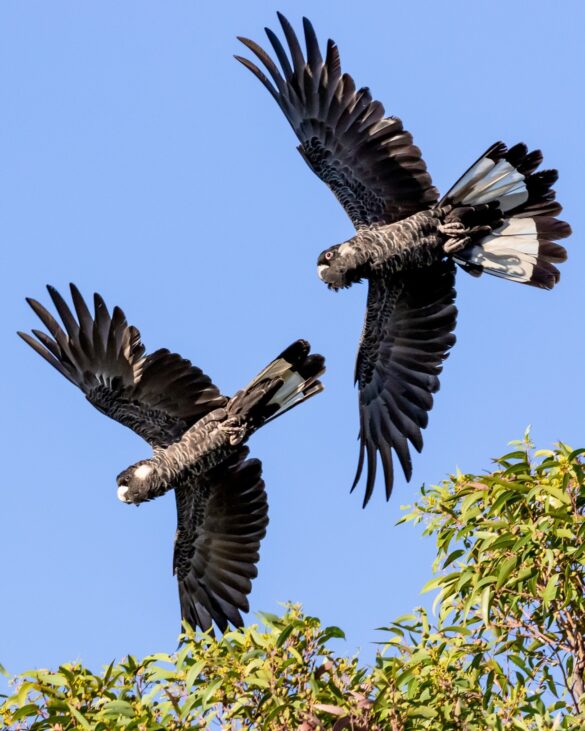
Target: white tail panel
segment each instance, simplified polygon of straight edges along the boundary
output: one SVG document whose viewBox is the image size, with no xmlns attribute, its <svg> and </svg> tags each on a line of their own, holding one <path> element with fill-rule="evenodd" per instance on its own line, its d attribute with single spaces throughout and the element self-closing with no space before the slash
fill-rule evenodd
<svg viewBox="0 0 585 731">
<path fill-rule="evenodd" d="M 558 177 L 554 170 L 536 171 L 543 159 L 539 150 L 529 152 L 524 144 L 520 143 L 509 149 L 502 142 L 493 145 L 469 169 L 449 191 L 438 205 L 447 209 L 447 223 L 459 221 L 463 223 L 461 236 L 467 238 L 459 251 L 450 244 L 456 262 L 472 273 L 478 274 L 485 271 L 493 275 L 543 288 L 551 289 L 559 280 L 559 273 L 554 264 L 566 260 L 566 250 L 554 241 L 569 235 L 571 231 L 569 225 L 553 217 L 562 210 L 556 199 L 552 186 Z"/>
</svg>

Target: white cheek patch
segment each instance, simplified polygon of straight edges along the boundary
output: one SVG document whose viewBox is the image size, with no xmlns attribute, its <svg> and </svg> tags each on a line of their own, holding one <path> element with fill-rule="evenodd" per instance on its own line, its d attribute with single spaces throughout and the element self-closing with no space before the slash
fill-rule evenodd
<svg viewBox="0 0 585 731">
<path fill-rule="evenodd" d="M 142 480 L 148 477 L 152 473 L 153 469 L 151 466 L 144 464 L 141 465 L 135 470 L 134 475 L 135 478 Z"/>
<path fill-rule="evenodd" d="M 123 502 L 127 502 L 126 497 L 126 495 L 128 491 L 128 487 L 124 485 L 118 487 L 117 492 L 117 496 L 119 500 Z"/>
<path fill-rule="evenodd" d="M 352 245 L 348 243 L 344 243 L 339 246 L 338 251 L 341 256 L 346 256 L 351 254 L 353 250 L 353 249 Z"/>
</svg>

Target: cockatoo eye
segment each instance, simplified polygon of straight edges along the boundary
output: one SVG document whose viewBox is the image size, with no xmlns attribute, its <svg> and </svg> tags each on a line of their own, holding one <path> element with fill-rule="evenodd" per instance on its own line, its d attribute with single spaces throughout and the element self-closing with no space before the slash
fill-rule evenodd
<svg viewBox="0 0 585 731">
<path fill-rule="evenodd" d="M 325 258 L 328 262 L 329 261 L 333 258 L 333 252 L 331 251 L 329 251 L 325 253 Z"/>
</svg>

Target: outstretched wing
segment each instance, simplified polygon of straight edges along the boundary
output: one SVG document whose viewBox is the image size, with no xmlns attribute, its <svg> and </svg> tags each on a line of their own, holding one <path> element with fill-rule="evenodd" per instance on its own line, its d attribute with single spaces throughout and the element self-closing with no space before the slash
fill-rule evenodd
<svg viewBox="0 0 585 731">
<path fill-rule="evenodd" d="M 260 541 L 265 536 L 268 519 L 268 505 L 261 473 L 261 462 L 255 459 L 246 459 L 249 450 L 243 447 L 233 460 L 214 469 L 204 477 L 194 478 L 190 484 L 175 489 L 178 518 L 173 567 L 177 576 L 182 617 L 194 628 L 210 629 L 214 621 L 221 631 L 227 630 L 228 622 L 237 627 L 243 624 L 240 612 L 249 610 L 247 595 L 251 592 L 251 581 L 257 574 Z"/>
<path fill-rule="evenodd" d="M 63 326 L 36 300 L 26 299 L 50 334 L 32 329 L 33 337 L 26 333 L 18 333 L 30 346 L 70 381 L 79 387 L 94 406 L 107 415 L 132 429 L 154 446 L 164 447 L 180 438 L 185 430 L 210 411 L 224 405 L 227 401 L 204 373 L 188 361 L 164 348 L 146 356 L 139 331 L 128 323 L 122 310 L 116 306 L 110 315 L 101 295 L 94 294 L 94 316 L 74 284 L 70 284 L 75 315 L 57 290 L 49 286 L 49 293 Z"/>
<path fill-rule="evenodd" d="M 391 494 L 393 482 L 393 468 L 392 449 L 396 452 L 406 478 L 410 480 L 412 469 L 408 441 L 420 452 L 423 444 L 421 429 L 426 427 L 435 392 L 439 389 L 439 375 L 449 350 L 455 342 L 454 330 L 457 312 L 455 305 L 455 269 L 452 260 L 443 260 L 422 269 L 399 273 L 388 279 L 370 279 L 366 317 L 356 365 L 356 381 L 359 387 L 360 439 L 360 453 L 357 471 L 352 490 L 356 487 L 367 461 L 367 474 L 364 507 L 370 499 L 375 481 L 378 452 L 383 466 L 387 500 Z"/>
<path fill-rule="evenodd" d="M 401 120 L 396 117 L 384 118 L 384 105 L 373 99 L 367 88 L 357 89 L 351 75 L 342 74 L 338 49 L 332 40 L 328 40 L 325 60 L 321 54 L 314 30 L 308 19 L 303 18 L 307 56 L 306 61 L 295 33 L 286 18 L 278 13 L 290 53 L 290 60 L 279 39 L 269 28 L 266 32 L 281 68 L 273 60 L 259 45 L 248 39 L 240 37 L 240 41 L 258 57 L 272 79 L 272 83 L 254 63 L 240 56 L 236 56 L 265 86 L 276 100 L 301 142 L 299 150 L 311 168 L 331 189 L 346 211 L 356 228 L 379 224 L 388 224 L 429 207 L 438 200 L 438 192 L 433 186 L 419 149 L 413 145 L 412 135 L 404 129 Z"/>
</svg>

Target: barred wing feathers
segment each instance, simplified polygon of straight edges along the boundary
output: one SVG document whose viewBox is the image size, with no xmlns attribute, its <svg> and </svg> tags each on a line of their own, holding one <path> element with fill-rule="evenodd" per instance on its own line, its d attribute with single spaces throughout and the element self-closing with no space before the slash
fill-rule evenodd
<svg viewBox="0 0 585 731">
<path fill-rule="evenodd" d="M 383 467 L 387 500 L 391 494 L 393 483 L 393 450 L 397 456 L 408 481 L 412 472 L 409 442 L 420 453 L 423 443 L 421 432 L 428 424 L 428 414 L 433 404 L 433 395 L 439 388 L 439 375 L 449 350 L 456 341 L 453 332 L 456 322 L 455 291 L 454 287 L 455 269 L 451 260 L 443 260 L 422 269 L 401 273 L 389 279 L 370 279 L 366 319 L 358 353 L 355 378 L 359 388 L 360 452 L 357 471 L 352 490 L 358 485 L 365 464 L 367 473 L 364 501 L 364 507 L 372 496 L 379 453 Z"/>
<path fill-rule="evenodd" d="M 28 298 L 28 302 L 50 334 L 34 329 L 31 334 L 19 332 L 20 337 L 65 377 L 80 388 L 90 402 L 103 413 L 131 428 L 153 446 L 166 446 L 176 440 L 193 424 L 210 411 L 228 402 L 204 373 L 185 359 L 163 348 L 146 356 L 138 329 L 128 323 L 122 310 L 116 306 L 110 314 L 102 296 L 94 294 L 94 316 L 91 312 L 76 286 L 70 284 L 74 313 L 57 290 L 49 286 L 48 291 L 63 326 L 38 301 Z"/>
<path fill-rule="evenodd" d="M 357 89 L 351 75 L 342 74 L 338 49 L 332 40 L 328 40 L 325 60 L 322 56 L 313 27 L 308 19 L 303 18 L 306 47 L 306 60 L 296 35 L 287 19 L 279 13 L 279 19 L 290 51 L 290 59 L 278 37 L 268 28 L 266 32 L 280 66 L 253 40 L 238 38 L 264 65 L 271 80 L 251 61 L 240 56 L 235 57 L 260 80 L 277 102 L 301 142 L 299 150 L 311 169 L 327 184 L 340 202 L 356 228 L 391 223 L 428 208 L 438 200 L 438 194 L 432 183 L 419 149 L 413 144 L 412 135 L 404 129 L 398 117 L 385 117 L 384 106 L 373 98 L 367 88 Z"/>
<path fill-rule="evenodd" d="M 256 575 L 260 543 L 265 534 L 268 521 L 268 505 L 263 481 L 261 477 L 261 462 L 255 459 L 246 459 L 249 450 L 243 447 L 235 458 L 213 470 L 204 477 L 175 490 L 178 517 L 173 566 L 178 582 L 182 617 L 194 628 L 210 629 L 213 621 L 223 633 L 227 628 L 228 622 L 237 627 L 244 623 L 240 613 L 249 611 L 248 596 L 251 589 L 251 581 Z"/>
</svg>

